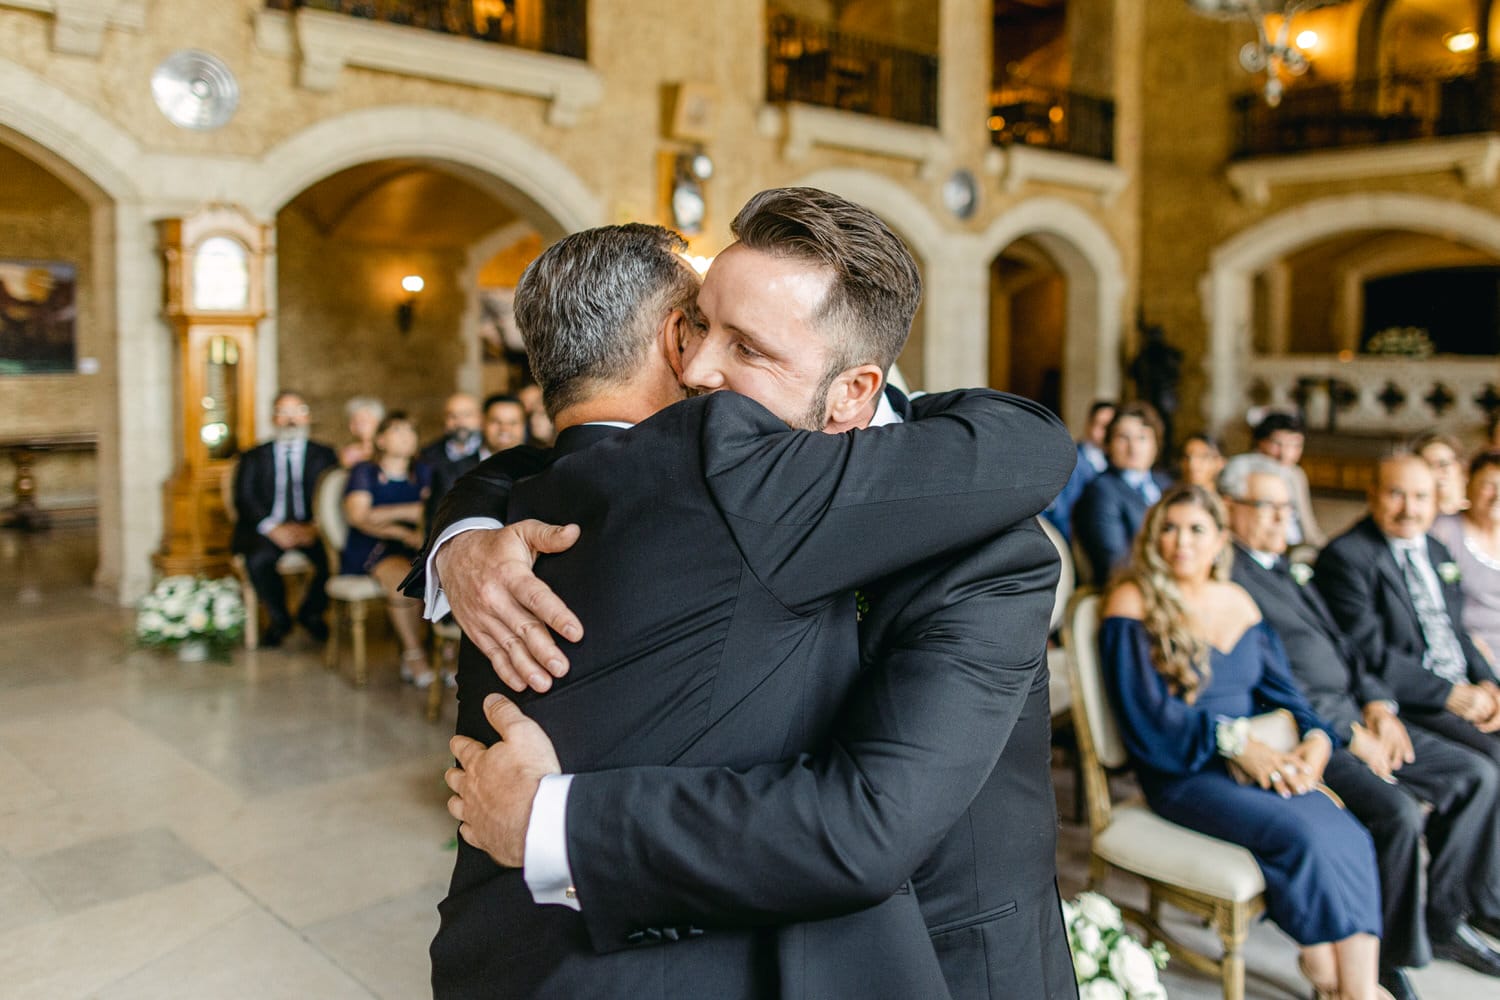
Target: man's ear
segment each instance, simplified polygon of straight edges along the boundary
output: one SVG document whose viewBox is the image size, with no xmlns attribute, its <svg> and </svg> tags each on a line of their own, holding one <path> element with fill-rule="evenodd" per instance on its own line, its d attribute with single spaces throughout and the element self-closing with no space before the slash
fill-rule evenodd
<svg viewBox="0 0 1500 1000">
<path fill-rule="evenodd" d="M 860 419 L 868 408 L 878 405 L 878 396 L 884 386 L 884 375 L 877 365 L 863 365 L 844 370 L 835 379 L 828 393 L 828 424 L 833 425 L 860 425 Z"/>
<path fill-rule="evenodd" d="M 662 320 L 657 333 L 658 345 L 665 359 L 680 382 L 684 371 L 683 350 L 685 340 L 689 333 L 687 316 L 681 308 L 674 308 Z"/>
</svg>

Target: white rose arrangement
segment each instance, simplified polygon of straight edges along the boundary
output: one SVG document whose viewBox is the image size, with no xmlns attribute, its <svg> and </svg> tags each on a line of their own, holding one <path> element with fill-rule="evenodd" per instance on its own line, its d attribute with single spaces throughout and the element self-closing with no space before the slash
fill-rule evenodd
<svg viewBox="0 0 1500 1000">
<path fill-rule="evenodd" d="M 1424 359 L 1434 354 L 1435 346 L 1427 330 L 1415 327 L 1389 327 L 1375 333 L 1366 344 L 1364 350 L 1367 354 L 1406 357 Z"/>
<path fill-rule="evenodd" d="M 1064 901 L 1062 905 L 1081 1000 L 1166 1000 L 1167 995 L 1159 980 L 1158 971 L 1168 960 L 1166 948 L 1159 941 L 1146 948 L 1126 930 L 1119 910 L 1111 901 L 1098 893 L 1084 892 L 1071 902 Z"/>
<path fill-rule="evenodd" d="M 239 639 L 244 630 L 245 612 L 238 583 L 233 578 L 209 579 L 180 575 L 163 578 L 139 604 L 135 633 L 137 641 L 145 646 L 172 647 L 191 641 L 201 641 L 222 652 Z"/>
</svg>

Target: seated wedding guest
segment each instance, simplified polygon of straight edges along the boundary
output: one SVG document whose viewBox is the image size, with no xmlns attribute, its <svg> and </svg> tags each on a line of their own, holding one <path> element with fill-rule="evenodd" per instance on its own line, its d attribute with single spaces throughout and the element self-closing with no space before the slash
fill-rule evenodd
<svg viewBox="0 0 1500 1000">
<path fill-rule="evenodd" d="M 1315 520 L 1306 473 L 1300 466 L 1305 440 L 1303 425 L 1296 416 L 1281 412 L 1270 412 L 1254 427 L 1252 433 L 1253 452 L 1268 456 L 1280 463 L 1292 494 L 1293 510 L 1288 530 L 1290 543 L 1294 546 L 1306 544 L 1320 549 L 1328 540 Z M 1227 461 L 1230 467 L 1248 456 L 1237 455 Z"/>
<path fill-rule="evenodd" d="M 481 412 L 478 400 L 470 393 L 461 392 L 451 395 L 444 403 L 444 435 L 422 447 L 418 458 L 431 469 L 441 465 L 458 462 L 473 455 L 479 448 L 481 441 Z"/>
<path fill-rule="evenodd" d="M 347 401 L 345 408 L 351 440 L 339 449 L 339 463 L 346 468 L 352 468 L 355 464 L 374 460 L 374 438 L 379 425 L 385 414 L 385 408 L 377 398 L 366 396 L 356 396 Z"/>
<path fill-rule="evenodd" d="M 516 394 L 523 404 L 527 415 L 528 435 L 527 443 L 542 447 L 550 446 L 555 436 L 555 430 L 543 401 L 543 394 L 540 386 L 533 382 L 522 386 Z"/>
<path fill-rule="evenodd" d="M 1169 484 L 1166 477 L 1153 471 L 1161 441 L 1162 424 L 1154 408 L 1144 401 L 1123 404 L 1108 425 L 1105 438 L 1109 467 L 1086 487 L 1073 511 L 1073 537 L 1085 555 L 1091 580 L 1101 585 L 1129 558 L 1132 542 L 1146 516 L 1147 508 L 1156 502 Z"/>
<path fill-rule="evenodd" d="M 377 460 L 356 465 L 351 471 L 343 503 L 350 529 L 341 560 L 341 573 L 372 575 L 387 593 L 387 609 L 401 645 L 401 678 L 425 689 L 434 677 L 427 667 L 422 637 L 421 603 L 401 594 L 398 588 L 423 540 L 420 524 L 432 474 L 426 465 L 414 459 L 419 445 L 415 426 L 403 411 L 391 411 L 380 424 L 375 439 Z"/>
<path fill-rule="evenodd" d="M 1493 667 L 1500 652 L 1500 451 L 1485 451 L 1475 456 L 1468 470 L 1466 508 L 1462 513 L 1439 517 L 1434 524 L 1431 534 L 1448 549 L 1459 571 L 1459 585 L 1465 599 L 1460 624 Z"/>
<path fill-rule="evenodd" d="M 1232 558 L 1223 506 L 1211 492 L 1185 484 L 1171 489 L 1151 511 L 1135 543 L 1133 560 L 1106 599 L 1100 634 L 1101 662 L 1134 768 L 1151 809 L 1168 820 L 1251 850 L 1264 874 L 1267 915 L 1302 947 L 1298 963 L 1321 997 L 1372 999 L 1381 996 L 1377 968 L 1381 922 L 1378 874 L 1372 840 L 1357 820 L 1317 787 L 1337 740 L 1296 688 L 1279 641 L 1245 591 L 1228 580 Z M 1248 718 L 1273 709 L 1289 710 L 1302 737 L 1291 751 L 1283 754 L 1248 735 Z"/>
<path fill-rule="evenodd" d="M 431 488 L 426 507 L 428 524 L 432 523 L 438 503 L 458 479 L 491 455 L 508 450 L 526 442 L 527 422 L 524 406 L 517 397 L 507 394 L 493 394 L 485 399 L 482 407 L 481 444 L 475 453 L 455 462 L 445 463 L 433 468 Z"/>
<path fill-rule="evenodd" d="M 270 627 L 260 635 L 260 647 L 276 648 L 293 628 L 283 580 L 275 564 L 289 550 L 301 551 L 314 566 L 314 575 L 307 587 L 295 618 L 317 642 L 325 641 L 329 632 L 324 621 L 327 600 L 325 585 L 328 575 L 327 557 L 313 520 L 313 497 L 318 477 L 339 462 L 332 448 L 309 439 L 310 410 L 302 395 L 283 389 L 273 402 L 274 439 L 249 450 L 238 460 L 233 487 L 237 519 L 233 530 L 231 550 L 245 557 L 247 575 L 270 619 Z"/>
<path fill-rule="evenodd" d="M 1500 760 L 1500 690 L 1492 667 L 1463 630 L 1464 599 L 1459 586 L 1459 569 L 1446 545 L 1429 535 L 1436 513 L 1434 476 L 1426 464 L 1413 454 L 1382 459 L 1369 495 L 1370 515 L 1328 545 L 1317 560 L 1314 581 L 1340 626 L 1358 648 L 1364 660 L 1392 692 L 1408 726 L 1418 726 Z"/>
<path fill-rule="evenodd" d="M 1436 484 L 1438 515 L 1453 515 L 1462 511 L 1467 503 L 1467 485 L 1462 446 L 1452 435 L 1430 432 L 1420 436 L 1412 442 L 1411 450 L 1425 461 L 1433 471 Z"/>
<path fill-rule="evenodd" d="M 1211 491 L 1216 491 L 1219 474 L 1224 470 L 1225 460 L 1218 442 L 1210 435 L 1203 433 L 1195 433 L 1188 436 L 1183 443 L 1179 457 L 1180 482 L 1200 486 Z"/>
<path fill-rule="evenodd" d="M 1424 966 L 1435 954 L 1492 973 L 1497 969 L 1488 946 L 1476 936 L 1466 917 L 1485 930 L 1500 930 L 1500 922 L 1486 917 L 1500 912 L 1500 768 L 1482 756 L 1419 728 L 1407 729 L 1399 719 L 1400 705 L 1340 630 L 1315 586 L 1310 586 L 1311 568 L 1290 565 L 1285 558 L 1291 495 L 1274 460 L 1261 456 L 1259 465 L 1241 464 L 1241 474 L 1221 482 L 1235 545 L 1232 579 L 1249 593 L 1285 648 L 1293 675 L 1314 709 L 1349 749 L 1335 751 L 1323 778 L 1373 836 L 1380 875 L 1384 930 L 1380 960 L 1380 982 L 1399 1000 L 1417 996 L 1401 968 Z M 1423 865 L 1423 834 L 1431 861 Z"/>
<path fill-rule="evenodd" d="M 1084 435 L 1077 443 L 1077 459 L 1074 470 L 1063 490 L 1043 514 L 1066 539 L 1071 541 L 1072 526 L 1071 521 L 1074 506 L 1088 484 L 1109 466 L 1104 450 L 1105 435 L 1109 424 L 1116 412 L 1116 403 L 1108 400 L 1096 400 L 1090 407 Z"/>
</svg>

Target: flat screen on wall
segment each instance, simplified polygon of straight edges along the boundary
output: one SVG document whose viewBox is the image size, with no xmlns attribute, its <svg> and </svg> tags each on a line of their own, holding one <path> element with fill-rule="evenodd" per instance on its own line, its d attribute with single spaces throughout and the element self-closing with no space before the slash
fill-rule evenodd
<svg viewBox="0 0 1500 1000">
<path fill-rule="evenodd" d="M 56 262 L 0 258 L 0 376 L 72 372 L 76 366 L 76 270 L 73 265 Z"/>
</svg>

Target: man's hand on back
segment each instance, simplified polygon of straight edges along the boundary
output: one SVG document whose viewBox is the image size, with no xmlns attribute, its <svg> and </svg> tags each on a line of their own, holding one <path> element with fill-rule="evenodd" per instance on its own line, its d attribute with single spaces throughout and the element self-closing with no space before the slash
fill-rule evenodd
<svg viewBox="0 0 1500 1000">
<path fill-rule="evenodd" d="M 435 559 L 437 575 L 457 623 L 493 665 L 501 681 L 514 690 L 548 691 L 554 678 L 565 675 L 569 664 L 548 627 L 574 643 L 583 637 L 582 625 L 547 585 L 531 571 L 538 554 L 562 552 L 574 545 L 580 532 L 576 525 L 552 526 L 536 520 L 523 520 L 499 530 L 465 531 L 440 546 Z"/>
<path fill-rule="evenodd" d="M 501 739 L 490 747 L 462 735 L 451 738 L 449 747 L 460 766 L 446 770 L 445 781 L 454 793 L 448 801 L 448 811 L 460 824 L 459 835 L 472 846 L 484 851 L 502 866 L 516 868 L 524 866 L 526 836 L 533 800 L 542 777 L 562 771 L 553 746 L 545 732 L 513 703 L 499 694 L 490 694 L 483 705 L 487 718 Z"/>
</svg>

